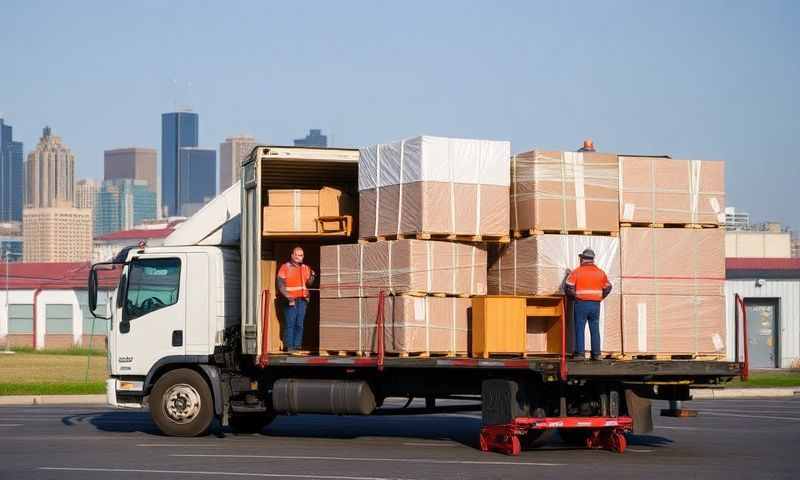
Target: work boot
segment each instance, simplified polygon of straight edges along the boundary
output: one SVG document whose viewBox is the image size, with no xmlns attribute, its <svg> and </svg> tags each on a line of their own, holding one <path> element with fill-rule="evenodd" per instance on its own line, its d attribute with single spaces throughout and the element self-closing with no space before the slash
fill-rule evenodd
<svg viewBox="0 0 800 480">
<path fill-rule="evenodd" d="M 592 355 L 591 358 L 592 360 L 597 361 L 601 361 L 603 358 L 601 354 L 596 354 L 598 355 Z"/>
</svg>

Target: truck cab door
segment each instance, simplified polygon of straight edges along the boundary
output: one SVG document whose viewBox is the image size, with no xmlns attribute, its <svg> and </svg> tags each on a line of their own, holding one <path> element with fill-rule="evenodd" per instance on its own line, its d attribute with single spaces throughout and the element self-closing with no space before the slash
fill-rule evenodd
<svg viewBox="0 0 800 480">
<path fill-rule="evenodd" d="M 162 358 L 185 355 L 186 305 L 187 255 L 183 254 L 141 256 L 132 260 L 126 268 L 118 290 L 113 321 L 114 351 L 111 364 L 113 375 L 146 375 L 152 366 Z"/>
</svg>

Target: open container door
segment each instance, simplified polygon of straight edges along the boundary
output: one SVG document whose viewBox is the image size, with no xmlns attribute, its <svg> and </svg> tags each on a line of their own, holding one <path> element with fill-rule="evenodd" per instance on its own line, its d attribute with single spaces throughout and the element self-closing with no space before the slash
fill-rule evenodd
<svg viewBox="0 0 800 480">
<path fill-rule="evenodd" d="M 357 212 L 359 150 L 352 149 L 265 146 L 257 146 L 242 165 L 242 241 L 241 245 L 242 267 L 242 350 L 244 354 L 259 355 L 266 353 L 277 353 L 280 344 L 275 305 L 274 278 L 263 278 L 271 269 L 264 266 L 262 261 L 272 260 L 280 264 L 282 254 L 287 244 L 316 245 L 328 243 L 348 243 L 358 236 L 356 231 L 351 240 L 333 237 L 313 239 L 299 235 L 295 238 L 285 236 L 279 239 L 262 239 L 263 221 L 263 209 L 267 204 L 267 191 L 273 189 L 319 189 L 326 186 L 338 188 L 352 197 L 356 203 L 355 212 Z M 268 319 L 269 331 L 264 333 L 262 316 Z M 318 253 L 307 255 L 309 259 L 318 258 Z M 264 296 L 264 289 L 271 290 Z M 263 349 L 262 342 L 269 342 Z M 307 324 L 308 329 L 317 327 Z"/>
</svg>

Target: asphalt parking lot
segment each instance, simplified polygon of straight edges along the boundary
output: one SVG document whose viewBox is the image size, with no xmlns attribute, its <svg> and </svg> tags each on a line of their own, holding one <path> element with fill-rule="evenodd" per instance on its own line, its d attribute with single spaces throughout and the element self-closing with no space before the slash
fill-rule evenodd
<svg viewBox="0 0 800 480">
<path fill-rule="evenodd" d="M 656 429 L 651 435 L 629 436 L 629 447 L 625 454 L 571 447 L 561 442 L 557 434 L 549 434 L 548 444 L 513 457 L 477 451 L 479 412 L 471 411 L 444 414 L 359 417 L 298 416 L 279 418 L 260 434 L 240 435 L 218 430 L 208 437 L 187 439 L 160 436 L 146 411 L 121 411 L 100 407 L 40 406 L 0 407 L 0 479 L 111 479 L 272 478 L 350 480 L 387 479 L 630 478 L 799 478 L 800 398 L 786 399 L 693 401 L 686 405 L 699 410 L 700 417 L 689 419 L 656 417 Z"/>
</svg>

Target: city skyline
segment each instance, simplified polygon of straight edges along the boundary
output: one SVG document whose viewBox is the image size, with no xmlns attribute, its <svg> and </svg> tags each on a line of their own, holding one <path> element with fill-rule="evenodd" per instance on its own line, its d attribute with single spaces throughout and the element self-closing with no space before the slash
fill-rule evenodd
<svg viewBox="0 0 800 480">
<path fill-rule="evenodd" d="M 669 154 L 676 158 L 726 160 L 728 202 L 749 211 L 755 220 L 776 220 L 800 229 L 800 213 L 784 200 L 795 195 L 793 179 L 800 177 L 800 167 L 791 154 L 800 119 L 795 115 L 800 70 L 793 61 L 800 43 L 800 3 L 787 1 L 731 2 L 713 0 L 681 6 L 635 2 L 550 4 L 521 3 L 469 5 L 445 1 L 432 5 L 411 1 L 401 5 L 264 4 L 244 1 L 234 10 L 217 4 L 201 8 L 149 2 L 109 7 L 96 2 L 43 5 L 21 1 L 0 4 L 0 15 L 11 20 L 1 32 L 0 52 L 22 71 L 45 70 L 43 75 L 10 75 L 0 78 L 0 110 L 26 148 L 34 145 L 42 124 L 49 123 L 66 139 L 81 162 L 76 173 L 79 178 L 101 178 L 102 150 L 127 145 L 158 146 L 159 126 L 152 121 L 159 114 L 187 104 L 203 115 L 199 133 L 205 146 L 213 146 L 239 131 L 272 144 L 290 144 L 310 127 L 323 128 L 333 145 L 357 147 L 423 134 L 511 140 L 514 153 L 536 148 L 571 151 L 590 136 L 601 151 L 644 154 Z M 403 34 L 395 31 L 395 22 L 417 8 L 426 13 Z M 260 34 L 264 18 L 283 18 L 267 39 Z M 257 45 L 271 60 L 257 63 L 242 45 Z M 33 36 L 23 26 L 35 24 L 48 34 Z M 291 30 L 299 22 L 305 26 L 300 40 Z M 756 185 L 770 185 L 769 194 L 759 194 Z M 58 51 L 41 67 L 42 54 Z M 219 35 L 199 36 L 196 31 L 217 31 Z"/>
</svg>

